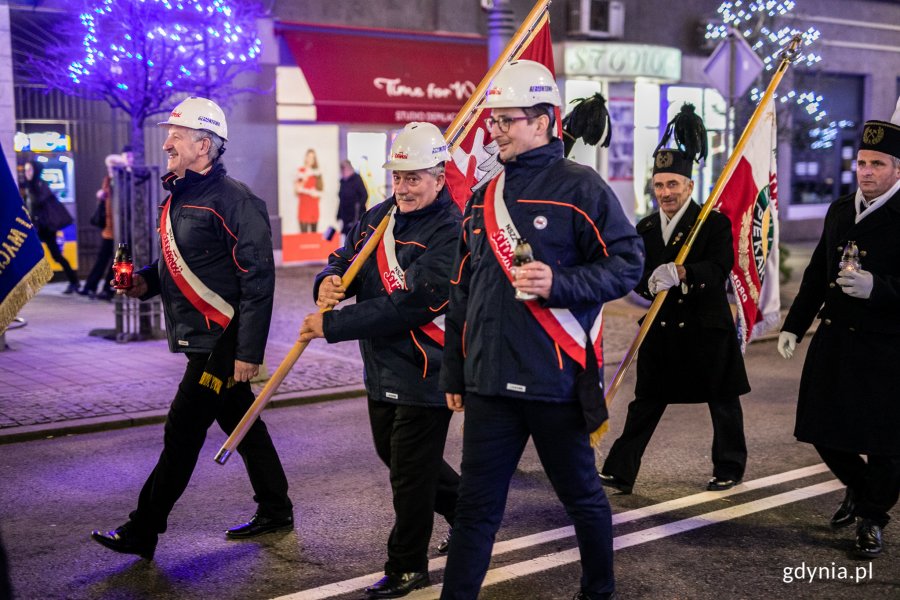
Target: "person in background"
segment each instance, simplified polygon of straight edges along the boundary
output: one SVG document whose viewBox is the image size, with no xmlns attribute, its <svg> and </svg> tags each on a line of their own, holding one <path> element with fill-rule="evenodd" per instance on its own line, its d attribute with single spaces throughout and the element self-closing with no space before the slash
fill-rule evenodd
<svg viewBox="0 0 900 600">
<path fill-rule="evenodd" d="M 275 275 L 271 230 L 265 204 L 242 183 L 228 176 L 221 158 L 228 135 L 224 111 L 207 98 L 189 97 L 179 104 L 161 126 L 168 127 L 164 146 L 169 171 L 163 178 L 163 187 L 170 193 L 160 211 L 161 258 L 134 274 L 132 288 L 120 291 L 129 297 L 144 299 L 161 294 L 170 351 L 186 355 L 186 369 L 166 418 L 162 453 L 138 496 L 137 506 L 126 523 L 111 531 L 92 531 L 92 540 L 111 550 L 152 560 L 160 534 L 166 531 L 170 512 L 188 485 L 210 426 L 215 422 L 229 435 L 255 400 L 249 381 L 258 374 L 266 344 L 274 301 Z M 226 530 L 227 539 L 241 540 L 272 532 L 293 530 L 293 506 L 288 494 L 288 480 L 263 419 L 256 419 L 237 449 L 243 459 L 258 508 L 249 522 Z"/>
<path fill-rule="evenodd" d="M 313 313 L 305 317 L 301 331 L 302 342 L 323 337 L 329 342 L 358 339 L 364 361 L 370 425 L 377 454 L 389 469 L 395 520 L 388 541 L 384 577 L 365 591 L 368 598 L 396 598 L 429 584 L 428 544 L 432 534 L 435 511 L 452 524 L 455 514 L 459 476 L 442 458 L 451 415 L 438 388 L 443 341 L 442 320 L 449 292 L 452 264 L 461 215 L 446 187 L 444 164 L 450 158 L 442 132 L 432 123 L 416 122 L 408 124 L 394 140 L 385 169 L 391 169 L 395 195 L 364 213 L 359 224 L 350 231 L 344 246 L 329 256 L 329 265 L 315 278 L 314 297 L 320 307 L 331 308 L 352 295 L 357 301 L 334 311 Z M 377 255 L 365 263 L 348 289 L 340 282 L 362 244 L 390 211 L 388 227 L 376 250 Z"/>
<path fill-rule="evenodd" d="M 80 289 L 77 274 L 63 255 L 57 242 L 57 234 L 60 228 L 55 220 L 53 203 L 57 210 L 64 210 L 47 183 L 41 176 L 44 167 L 39 161 L 29 160 L 24 165 L 25 186 L 24 187 L 26 204 L 33 222 L 37 227 L 39 239 L 47 248 L 53 260 L 61 266 L 69 283 L 63 293 L 71 294 Z M 71 223 L 71 217 L 67 220 Z"/>
<path fill-rule="evenodd" d="M 341 178 L 339 188 L 339 203 L 337 217 L 342 223 L 341 233 L 345 240 L 347 235 L 360 219 L 365 210 L 368 197 L 368 191 L 362 178 L 354 169 L 349 159 L 340 162 L 341 170 Z"/>
<path fill-rule="evenodd" d="M 893 122 L 873 120 L 865 122 L 856 159 L 857 191 L 834 201 L 828 208 L 821 237 L 803 274 L 800 289 L 785 319 L 778 341 L 778 352 L 788 360 L 816 317 L 821 321 L 807 351 L 800 382 L 794 434 L 798 441 L 812 444 L 827 466 L 847 488 L 843 500 L 829 522 L 836 529 L 856 524 L 855 551 L 866 559 L 882 555 L 883 531 L 900 496 L 900 326 L 900 114 L 900 102 Z"/>
<path fill-rule="evenodd" d="M 103 204 L 105 218 L 101 230 L 101 244 L 93 267 L 78 294 L 104 300 L 111 300 L 114 295 L 114 291 L 110 284 L 112 266 L 114 254 L 114 217 L 112 197 L 114 169 L 118 167 L 131 167 L 133 163 L 133 153 L 130 146 L 125 145 L 121 154 L 112 154 L 106 157 L 105 161 L 107 172 L 96 195 L 98 202 Z M 97 294 L 97 287 L 102 281 L 103 289 Z"/>
</svg>

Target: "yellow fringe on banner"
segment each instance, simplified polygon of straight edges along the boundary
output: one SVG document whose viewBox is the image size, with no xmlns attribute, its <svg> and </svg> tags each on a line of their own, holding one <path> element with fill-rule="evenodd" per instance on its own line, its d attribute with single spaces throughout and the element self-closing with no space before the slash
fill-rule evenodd
<svg viewBox="0 0 900 600">
<path fill-rule="evenodd" d="M 604 435 L 608 432 L 609 428 L 609 420 L 607 419 L 601 426 L 590 434 L 590 446 L 595 449 L 599 444 Z"/>
<path fill-rule="evenodd" d="M 208 372 L 204 371 L 200 379 L 199 384 L 212 390 L 217 394 L 221 393 L 223 383 L 221 379 Z M 224 387 L 228 390 L 236 384 L 234 377 L 229 377 Z"/>
<path fill-rule="evenodd" d="M 38 293 L 41 288 L 52 278 L 53 272 L 47 260 L 42 258 L 22 279 L 0 303 L 0 334 L 4 333 L 9 324 L 14 320 L 23 306 Z"/>
<path fill-rule="evenodd" d="M 208 372 L 204 372 L 201 377 L 199 384 L 212 390 L 217 394 L 220 394 L 223 383 L 221 379 L 215 376 Z"/>
</svg>

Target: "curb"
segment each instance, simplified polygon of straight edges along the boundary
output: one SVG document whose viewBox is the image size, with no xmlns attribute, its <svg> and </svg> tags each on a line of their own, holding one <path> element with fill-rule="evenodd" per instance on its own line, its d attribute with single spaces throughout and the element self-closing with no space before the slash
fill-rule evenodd
<svg viewBox="0 0 900 600">
<path fill-rule="evenodd" d="M 12 427 L 7 430 L 0 430 L 0 445 L 103 431 L 162 423 L 166 420 L 167 410 L 152 410 L 122 415 L 109 415 L 19 427 Z M 273 408 L 295 406 L 356 397 L 365 396 L 366 390 L 360 385 L 355 385 L 300 392 L 288 392 L 274 395 L 266 408 Z"/>
</svg>

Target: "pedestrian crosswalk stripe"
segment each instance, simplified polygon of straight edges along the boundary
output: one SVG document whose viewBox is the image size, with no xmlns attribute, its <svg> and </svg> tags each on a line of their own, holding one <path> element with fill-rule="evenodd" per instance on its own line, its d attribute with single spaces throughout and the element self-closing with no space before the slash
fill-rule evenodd
<svg viewBox="0 0 900 600">
<path fill-rule="evenodd" d="M 619 549 L 682 532 L 676 531 L 662 535 L 666 527 L 689 527 L 685 531 L 721 521 L 704 522 L 704 518 L 726 520 L 784 504 L 808 498 L 843 488 L 835 479 L 827 482 L 683 520 L 614 538 L 614 549 Z M 820 463 L 813 465 L 744 482 L 726 491 L 703 492 L 612 515 L 613 526 L 721 499 L 730 496 L 828 472 L 828 467 Z M 542 557 L 489 571 L 484 583 L 485 586 L 515 577 L 556 567 L 579 560 L 577 549 Z M 322 600 L 360 590 L 380 579 L 384 574 L 378 572 L 278 597 L 273 600 Z M 574 527 L 569 526 L 495 543 L 492 556 L 498 555 L 574 536 Z M 440 585 L 413 592 L 407 597 L 414 600 L 439 597 Z M 447 557 L 437 557 L 429 561 L 429 571 L 444 569 Z M 786 497 L 794 498 L 798 493 L 824 486 L 836 486 L 810 495 L 782 501 Z M 725 518 L 720 517 L 745 507 L 750 511 Z M 643 534 L 657 537 L 636 541 Z M 770 507 L 765 503 L 776 501 Z M 574 560 L 569 557 L 574 552 Z"/>
</svg>

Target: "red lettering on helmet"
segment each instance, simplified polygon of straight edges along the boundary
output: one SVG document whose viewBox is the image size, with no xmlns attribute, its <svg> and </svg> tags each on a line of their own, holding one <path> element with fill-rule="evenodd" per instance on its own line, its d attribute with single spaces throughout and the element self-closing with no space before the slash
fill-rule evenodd
<svg viewBox="0 0 900 600">
<path fill-rule="evenodd" d="M 489 97 L 491 95 L 502 95 L 502 88 L 498 87 L 493 88 L 489 89 L 488 93 Z"/>
<path fill-rule="evenodd" d="M 181 118 L 182 114 L 182 113 L 174 111 L 172 111 L 171 116 L 177 118 Z"/>
<path fill-rule="evenodd" d="M 395 152 L 393 156 L 394 159 L 408 159 L 408 154 L 404 152 Z"/>
</svg>

